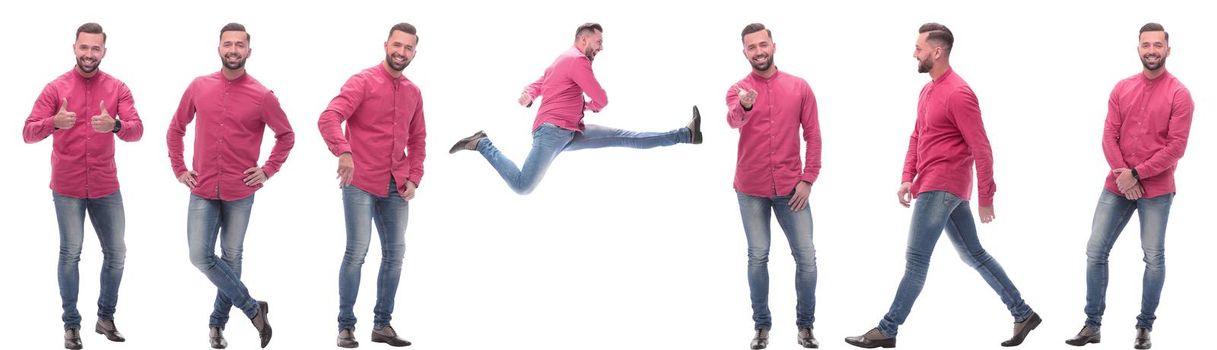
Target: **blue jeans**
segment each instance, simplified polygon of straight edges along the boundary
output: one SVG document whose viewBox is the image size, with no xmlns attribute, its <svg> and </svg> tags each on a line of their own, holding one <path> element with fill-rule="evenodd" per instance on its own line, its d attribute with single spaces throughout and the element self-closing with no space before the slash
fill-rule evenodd
<svg viewBox="0 0 1217 350">
<path fill-rule="evenodd" d="M 934 248 L 944 229 L 962 260 L 977 271 L 985 281 L 998 295 L 1017 323 L 1031 316 L 1032 310 L 1026 304 L 1017 289 L 996 260 L 986 252 L 979 242 L 975 223 L 968 203 L 946 191 L 930 191 L 919 194 L 916 200 L 908 239 L 906 257 L 906 270 L 889 310 L 878 327 L 885 336 L 896 336 L 898 326 L 904 323 L 923 287 Z"/>
<path fill-rule="evenodd" d="M 1100 197 L 1094 216 L 1091 235 L 1087 247 L 1087 290 L 1085 312 L 1087 316 L 1086 324 L 1097 327 L 1101 325 L 1101 320 L 1105 307 L 1105 295 L 1108 283 L 1108 257 L 1113 245 L 1134 212 L 1138 212 L 1141 228 L 1141 245 L 1144 255 L 1145 268 L 1143 276 L 1143 289 L 1141 310 L 1137 318 L 1137 327 L 1151 330 L 1164 282 L 1165 272 L 1164 240 L 1168 217 L 1174 193 L 1167 194 L 1151 198 L 1142 198 L 1134 201 L 1104 190 Z"/>
<path fill-rule="evenodd" d="M 382 256 L 377 283 L 377 297 L 374 309 L 374 329 L 380 329 L 390 323 L 403 264 L 405 248 L 404 236 L 408 218 L 408 202 L 397 193 L 395 180 L 390 180 L 388 197 L 379 197 L 352 186 L 343 187 L 343 198 L 346 226 L 346 247 L 339 273 L 339 298 L 340 308 L 338 317 L 339 329 L 348 328 L 353 329 L 357 320 L 353 310 L 358 294 L 361 277 L 361 269 L 370 244 L 372 223 L 375 222 L 382 249 Z"/>
<path fill-rule="evenodd" d="M 769 279 L 767 266 L 770 247 L 770 213 L 775 214 L 778 222 L 785 234 L 796 264 L 795 284 L 797 297 L 796 311 L 797 315 L 796 321 L 797 327 L 812 328 L 814 321 L 817 272 L 813 239 L 813 223 L 810 207 L 805 207 L 797 212 L 791 210 L 789 204 L 791 196 L 767 197 L 757 197 L 737 193 L 741 216 L 748 245 L 748 276 L 755 329 L 769 329 L 772 325 L 771 315 L 768 305 Z"/>
<path fill-rule="evenodd" d="M 240 281 L 241 259 L 244 239 L 255 195 L 234 201 L 210 200 L 191 194 L 188 211 L 187 232 L 190 260 L 216 287 L 218 291 L 214 304 L 214 309 L 209 321 L 209 326 L 224 328 L 228 320 L 230 308 L 234 306 L 242 310 L 246 316 L 252 318 L 257 310 L 257 301 L 251 297 L 245 285 Z M 222 258 L 215 255 L 215 247 L 218 238 L 221 242 Z"/>
<path fill-rule="evenodd" d="M 121 193 L 117 191 L 105 197 L 92 199 L 78 198 L 52 193 L 59 228 L 60 244 L 58 266 L 58 279 L 63 311 L 62 318 L 65 329 L 79 329 L 81 320 L 77 305 L 79 290 L 79 264 L 84 236 L 84 220 L 87 213 L 102 248 L 103 261 L 100 279 L 100 291 L 97 315 L 100 320 L 113 320 L 116 307 L 119 289 L 124 271 L 126 249 L 125 242 L 125 216 Z"/>
<path fill-rule="evenodd" d="M 636 132 L 595 125 L 586 125 L 585 130 L 579 132 L 563 129 L 549 123 L 544 123 L 534 130 L 532 147 L 522 169 L 518 167 L 515 163 L 503 155 L 488 138 L 481 139 L 477 146 L 478 150 L 496 170 L 512 190 L 519 194 L 527 194 L 532 192 L 541 180 L 554 159 L 563 151 L 611 147 L 622 147 L 644 149 L 690 142 L 690 132 L 686 127 L 662 133 L 652 132 Z"/>
</svg>

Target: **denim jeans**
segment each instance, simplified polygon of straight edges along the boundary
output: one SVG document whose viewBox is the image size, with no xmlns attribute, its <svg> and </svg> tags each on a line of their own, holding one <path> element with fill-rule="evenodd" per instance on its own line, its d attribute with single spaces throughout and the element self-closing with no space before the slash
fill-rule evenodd
<svg viewBox="0 0 1217 350">
<path fill-rule="evenodd" d="M 1094 216 L 1091 233 L 1087 247 L 1087 290 L 1085 312 L 1087 316 L 1086 324 L 1097 327 L 1101 325 L 1101 320 L 1105 307 L 1105 295 L 1108 283 L 1108 258 L 1113 245 L 1134 212 L 1138 212 L 1141 232 L 1141 245 L 1144 255 L 1145 268 L 1143 276 L 1143 293 L 1140 313 L 1137 317 L 1137 328 L 1152 329 L 1165 277 L 1165 265 L 1164 244 L 1167 222 L 1174 193 L 1166 194 L 1151 198 L 1142 198 L 1134 201 L 1104 190 L 1100 197 Z"/>
<path fill-rule="evenodd" d="M 59 228 L 60 244 L 57 275 L 63 310 L 62 318 L 65 329 L 79 329 L 81 320 L 77 305 L 79 290 L 79 264 L 84 236 L 84 220 L 87 212 L 102 249 L 103 260 L 100 278 L 100 289 L 97 315 L 100 320 L 113 320 L 116 307 L 119 287 L 123 276 L 126 250 L 125 241 L 125 216 L 121 193 L 117 191 L 105 197 L 92 199 L 71 197 L 52 193 Z"/>
<path fill-rule="evenodd" d="M 388 197 L 379 197 L 350 185 L 343 188 L 343 197 L 346 226 L 346 247 L 339 273 L 339 313 L 338 317 L 339 329 L 348 328 L 353 329 L 357 321 L 353 309 L 358 295 L 362 268 L 370 243 L 372 225 L 374 221 L 381 242 L 382 256 L 377 283 L 377 297 L 374 309 L 374 328 L 379 329 L 390 323 L 403 264 L 405 246 L 404 235 L 408 219 L 408 202 L 398 194 L 395 180 L 390 180 Z"/>
<path fill-rule="evenodd" d="M 246 287 L 240 280 L 242 247 L 254 200 L 254 194 L 242 199 L 230 201 L 206 199 L 191 193 L 188 211 L 187 232 L 190 260 L 217 288 L 217 295 L 209 322 L 209 326 L 224 328 L 228 320 L 230 308 L 235 306 L 243 311 L 246 316 L 252 318 L 257 310 L 257 302 L 249 293 Z M 215 255 L 215 247 L 218 238 L 221 242 L 222 258 Z"/>
<path fill-rule="evenodd" d="M 544 123 L 534 130 L 532 148 L 521 169 L 515 163 L 502 154 L 487 137 L 483 139 L 477 145 L 478 150 L 496 170 L 512 190 L 519 194 L 527 194 L 532 192 L 541 180 L 554 159 L 563 151 L 611 147 L 622 147 L 644 149 L 690 142 L 690 132 L 686 127 L 662 133 L 654 132 L 636 132 L 595 125 L 587 125 L 582 132 L 566 130 L 549 123 Z"/>
<path fill-rule="evenodd" d="M 905 272 L 889 310 L 878 326 L 885 336 L 896 336 L 898 326 L 904 323 L 923 287 L 934 248 L 944 229 L 962 260 L 977 271 L 985 281 L 998 295 L 1017 323 L 1031 316 L 1032 310 L 1024 301 L 1019 292 L 997 261 L 985 251 L 979 242 L 975 223 L 968 203 L 946 191 L 930 191 L 919 194 L 916 200 L 907 245 Z"/>
<path fill-rule="evenodd" d="M 796 323 L 798 327 L 813 328 L 815 308 L 815 292 L 818 274 L 815 259 L 815 248 L 813 242 L 813 223 L 810 207 L 805 207 L 798 211 L 792 211 L 789 205 L 791 196 L 767 197 L 755 197 L 737 192 L 741 216 L 748 245 L 748 278 L 755 329 L 769 329 L 773 325 L 768 304 L 769 280 L 767 264 L 770 247 L 770 214 L 773 213 L 786 236 L 796 264 L 795 284 L 797 297 L 796 312 Z"/>
</svg>

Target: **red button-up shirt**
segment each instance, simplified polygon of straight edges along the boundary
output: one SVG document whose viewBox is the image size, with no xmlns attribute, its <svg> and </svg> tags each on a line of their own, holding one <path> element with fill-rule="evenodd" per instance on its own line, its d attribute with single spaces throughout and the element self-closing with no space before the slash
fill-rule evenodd
<svg viewBox="0 0 1217 350">
<path fill-rule="evenodd" d="M 1151 81 L 1141 73 L 1118 82 L 1110 96 L 1103 137 L 1103 150 L 1111 169 L 1125 168 L 1136 169 L 1144 190 L 1143 197 L 1150 198 L 1175 192 L 1174 172 L 1178 161 L 1184 153 L 1189 135 L 1194 106 L 1189 90 L 1168 71 Z M 1108 191 L 1119 193 L 1115 174 L 1109 173 L 1105 185 Z"/>
<path fill-rule="evenodd" d="M 50 188 L 58 194 L 79 198 L 101 198 L 116 192 L 119 188 L 114 152 L 114 137 L 129 142 L 137 141 L 142 137 L 143 125 L 134 106 L 132 95 L 125 84 L 100 70 L 91 78 L 84 78 L 75 68 L 46 85 L 34 105 L 31 113 L 24 125 L 23 136 L 25 143 L 34 143 L 53 135 Z M 121 122 L 121 130 L 116 134 L 109 131 L 98 133 L 91 126 L 91 117 L 100 114 L 100 104 L 104 100 L 109 114 Z M 66 129 L 55 129 L 53 117 L 59 110 L 65 97 L 68 102 L 67 111 L 76 113 L 75 125 Z"/>
<path fill-rule="evenodd" d="M 524 93 L 533 98 L 544 96 L 532 128 L 534 130 L 543 123 L 551 123 L 561 128 L 574 131 L 581 131 L 585 127 L 582 121 L 584 108 L 598 113 L 608 102 L 606 93 L 595 78 L 592 68 L 592 61 L 576 48 L 572 47 L 561 55 L 547 68 L 542 77 L 526 87 Z M 591 99 L 585 102 L 584 93 Z"/>
<path fill-rule="evenodd" d="M 194 79 L 184 93 L 167 131 L 167 143 L 172 170 L 176 177 L 187 171 L 183 157 L 184 148 L 183 139 L 187 126 L 196 118 L 193 161 L 192 166 L 197 173 L 197 184 L 191 192 L 206 199 L 231 201 L 246 198 L 263 185 L 245 186 L 246 169 L 257 167 L 265 128 L 269 126 L 275 133 L 276 142 L 267 161 L 261 167 L 268 178 L 278 172 L 294 144 L 294 132 L 275 95 L 247 73 L 229 81 L 220 71 Z"/>
<path fill-rule="evenodd" d="M 970 200 L 972 189 L 972 169 L 975 162 L 980 206 L 992 206 L 996 188 L 993 178 L 993 162 L 992 153 L 983 124 L 977 97 L 964 80 L 952 70 L 947 70 L 943 75 L 925 85 L 921 93 L 918 106 L 918 115 L 907 152 L 902 181 L 912 183 L 912 193 L 916 194 L 937 190 L 946 191 L 965 201 Z"/>
<path fill-rule="evenodd" d="M 354 164 L 354 176 L 352 185 L 373 195 L 387 198 L 390 176 L 396 180 L 397 192 L 405 192 L 407 180 L 419 186 L 422 177 L 426 134 L 421 93 L 418 87 L 404 76 L 393 78 L 380 63 L 352 76 L 343 86 L 338 96 L 333 99 L 319 118 L 318 127 L 329 149 L 335 156 L 351 152 Z M 346 121 L 345 133 L 340 125 Z"/>
<path fill-rule="evenodd" d="M 739 192 L 752 196 L 763 197 L 777 197 L 791 194 L 800 180 L 814 183 L 821 167 L 821 142 L 816 99 L 806 80 L 777 70 L 768 80 L 753 72 L 727 90 L 728 124 L 740 132 L 734 188 Z M 750 110 L 745 111 L 739 102 L 738 93 L 740 89 L 757 91 L 756 100 Z M 806 142 L 805 163 L 800 160 L 800 139 Z"/>
</svg>

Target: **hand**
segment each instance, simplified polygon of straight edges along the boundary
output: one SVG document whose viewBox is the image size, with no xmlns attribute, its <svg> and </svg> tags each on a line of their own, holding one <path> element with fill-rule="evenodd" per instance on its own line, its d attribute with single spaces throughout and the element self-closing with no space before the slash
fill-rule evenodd
<svg viewBox="0 0 1217 350">
<path fill-rule="evenodd" d="M 337 176 L 340 180 L 340 188 L 347 186 L 352 182 L 355 169 L 354 166 L 351 153 L 342 153 L 338 158 L 338 163 Z"/>
<path fill-rule="evenodd" d="M 1128 200 L 1137 200 L 1143 197 L 1144 193 L 1144 190 L 1142 185 L 1138 183 L 1131 188 L 1127 191 L 1123 192 L 1123 193 Z"/>
<path fill-rule="evenodd" d="M 398 193 L 404 200 L 408 201 L 413 199 L 416 191 L 417 185 L 411 181 L 407 181 L 405 185 L 405 190 Z"/>
<path fill-rule="evenodd" d="M 522 106 L 526 107 L 530 107 L 533 102 L 534 98 L 531 96 L 526 92 L 522 92 L 518 100 L 519 104 Z"/>
<path fill-rule="evenodd" d="M 737 93 L 739 97 L 739 101 L 742 107 L 746 109 L 751 109 L 756 100 L 757 96 L 757 92 L 752 89 L 747 89 L 739 88 Z"/>
<path fill-rule="evenodd" d="M 115 125 L 115 119 L 111 117 L 106 108 L 106 107 L 103 99 L 100 103 L 100 114 L 92 117 L 91 119 L 91 123 L 95 131 L 99 133 L 108 133 L 113 132 Z"/>
<path fill-rule="evenodd" d="M 995 218 L 994 208 L 991 204 L 990 206 L 980 206 L 979 210 L 980 218 L 982 223 L 988 223 L 992 222 Z"/>
<path fill-rule="evenodd" d="M 263 183 L 269 178 L 264 172 L 261 167 L 251 167 L 243 172 L 243 174 L 248 175 L 244 179 L 245 184 L 248 186 L 255 186 Z"/>
<path fill-rule="evenodd" d="M 1112 171 L 1117 177 L 1116 181 L 1119 191 L 1126 192 L 1130 190 L 1138 181 L 1132 174 L 1131 170 L 1127 168 L 1119 168 Z"/>
<path fill-rule="evenodd" d="M 791 211 L 794 212 L 800 211 L 808 205 L 809 196 L 811 188 L 811 183 L 804 181 L 800 181 L 796 186 L 794 192 L 789 201 L 788 205 Z"/>
<path fill-rule="evenodd" d="M 900 186 L 897 193 L 900 204 L 906 208 L 910 207 L 912 199 L 911 189 L 912 183 L 910 182 L 903 182 Z"/>
<path fill-rule="evenodd" d="M 53 117 L 53 123 L 55 128 L 62 129 L 68 129 L 74 127 L 76 120 L 76 113 L 67 110 L 67 106 L 68 102 L 67 98 L 62 98 L 61 105 L 57 113 Z"/>
<path fill-rule="evenodd" d="M 183 184 L 187 186 L 188 188 L 193 189 L 197 186 L 197 179 L 196 181 L 197 172 L 193 171 L 186 171 L 178 176 L 178 181 Z"/>
</svg>

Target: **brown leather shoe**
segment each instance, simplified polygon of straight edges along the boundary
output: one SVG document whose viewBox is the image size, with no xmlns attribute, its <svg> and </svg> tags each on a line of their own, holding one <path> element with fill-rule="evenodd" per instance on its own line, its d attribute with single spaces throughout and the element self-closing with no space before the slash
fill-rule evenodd
<svg viewBox="0 0 1217 350">
<path fill-rule="evenodd" d="M 269 343 L 272 336 L 272 329 L 267 317 L 268 313 L 268 303 L 264 301 L 257 301 L 258 310 L 254 317 L 250 320 L 258 331 L 261 344 L 261 348 L 265 348 Z"/>
<path fill-rule="evenodd" d="M 854 337 L 849 337 L 845 338 L 845 342 L 851 345 L 863 348 L 876 348 L 880 347 L 885 348 L 892 348 L 896 346 L 896 338 L 884 336 L 877 326 L 862 335 Z"/>
<path fill-rule="evenodd" d="M 99 319 L 95 326 L 95 333 L 102 334 L 109 340 L 115 342 L 125 342 L 125 339 L 119 331 L 117 330 L 113 320 L 101 320 Z"/>
<path fill-rule="evenodd" d="M 71 328 L 65 330 L 64 337 L 64 347 L 67 349 L 82 349 L 83 345 L 79 333 L 79 329 Z"/>
<path fill-rule="evenodd" d="M 343 348 L 357 348 L 359 344 L 353 335 L 353 329 L 345 328 L 341 329 L 337 337 L 337 346 Z"/>
<path fill-rule="evenodd" d="M 465 138 L 459 140 L 450 148 L 449 153 L 452 154 L 464 150 L 476 150 L 479 142 L 488 136 L 482 131 L 478 131 L 472 135 Z"/>
<path fill-rule="evenodd" d="M 701 144 L 703 141 L 703 136 L 700 127 L 701 122 L 701 118 L 699 110 L 697 106 L 693 106 L 692 119 L 686 127 L 690 130 L 690 144 Z"/>
<path fill-rule="evenodd" d="M 412 343 L 399 337 L 391 325 L 386 325 L 379 330 L 372 330 L 371 340 L 374 342 L 383 343 L 396 347 L 402 347 L 411 345 Z"/>
<path fill-rule="evenodd" d="M 764 349 L 767 347 L 769 340 L 769 329 L 757 329 L 754 337 L 751 342 L 750 348 L 755 350 L 758 349 Z"/>
<path fill-rule="evenodd" d="M 1137 328 L 1137 335 L 1135 339 L 1134 345 L 1134 349 L 1150 349 L 1152 345 L 1150 338 L 1150 330 L 1145 328 Z"/>
<path fill-rule="evenodd" d="M 1098 327 L 1086 325 L 1076 336 L 1065 341 L 1066 344 L 1077 346 L 1083 346 L 1092 343 L 1100 343 L 1100 331 Z"/>
<path fill-rule="evenodd" d="M 798 337 L 798 343 L 805 348 L 819 348 L 819 343 L 815 338 L 811 328 L 799 328 Z"/>
<path fill-rule="evenodd" d="M 1026 319 L 1021 322 L 1015 322 L 1013 330 L 1014 332 L 1012 338 L 1001 343 L 1002 347 L 1010 347 L 1020 345 L 1024 340 L 1031 330 L 1035 329 L 1042 321 L 1041 317 L 1033 311 L 1032 314 Z"/>
<path fill-rule="evenodd" d="M 209 339 L 210 347 L 214 349 L 224 349 L 228 346 L 226 340 L 223 336 L 222 329 L 219 327 L 211 326 L 209 333 Z"/>
</svg>

